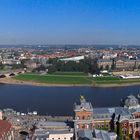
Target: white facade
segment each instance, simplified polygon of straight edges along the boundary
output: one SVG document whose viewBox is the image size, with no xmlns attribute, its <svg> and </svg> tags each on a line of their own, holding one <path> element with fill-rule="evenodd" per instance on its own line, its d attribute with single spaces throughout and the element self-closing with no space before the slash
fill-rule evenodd
<svg viewBox="0 0 140 140">
<path fill-rule="evenodd" d="M 32 140 L 43 140 L 41 139 L 46 140 L 73 140 L 73 131 L 67 130 L 52 130 L 40 129 L 36 129 L 34 134 L 32 138 Z"/>
<path fill-rule="evenodd" d="M 49 134 L 49 136 L 48 140 L 72 140 L 73 136 L 73 133 L 71 132 L 67 133 L 63 133 L 63 135 L 60 131 L 60 133 L 55 133 L 57 134 L 53 133 L 55 134 Z"/>
<path fill-rule="evenodd" d="M 65 58 L 59 59 L 62 61 L 79 61 L 84 59 L 84 56 L 75 56 L 77 57 Z"/>
</svg>

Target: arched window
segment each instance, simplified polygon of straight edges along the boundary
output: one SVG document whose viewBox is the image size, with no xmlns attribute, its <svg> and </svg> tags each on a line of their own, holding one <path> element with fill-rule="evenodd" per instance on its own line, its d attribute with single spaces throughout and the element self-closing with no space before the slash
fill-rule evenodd
<svg viewBox="0 0 140 140">
<path fill-rule="evenodd" d="M 77 125 L 77 129 L 79 129 L 79 125 Z"/>
<path fill-rule="evenodd" d="M 85 118 L 85 116 L 82 116 L 83 121 Z"/>
<path fill-rule="evenodd" d="M 89 124 L 87 124 L 87 130 L 89 128 Z"/>
<path fill-rule="evenodd" d="M 77 116 L 77 120 L 81 119 L 79 118 L 81 117 Z"/>
<path fill-rule="evenodd" d="M 89 120 L 90 119 L 90 115 L 89 114 L 87 119 Z"/>
<path fill-rule="evenodd" d="M 83 130 L 85 127 L 84 123 L 82 126 Z"/>
</svg>

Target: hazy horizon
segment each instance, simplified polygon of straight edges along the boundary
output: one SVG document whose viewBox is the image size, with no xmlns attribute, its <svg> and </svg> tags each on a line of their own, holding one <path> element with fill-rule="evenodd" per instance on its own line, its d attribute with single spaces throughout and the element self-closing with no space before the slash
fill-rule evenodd
<svg viewBox="0 0 140 140">
<path fill-rule="evenodd" d="M 18 45 L 23 44 L 27 45 L 46 44 L 55 45 L 59 44 L 64 45 L 70 44 L 79 45 L 83 44 L 88 45 L 96 44 L 103 45 L 107 44 L 112 45 L 140 45 L 140 38 L 139 40 L 140 32 L 140 27 L 139 29 L 140 21 L 140 0 L 128 0 L 130 1 L 122 0 L 116 0 L 118 1 L 110 0 L 107 1 L 105 0 L 48 0 L 2 0 L 0 2 L 0 20 L 1 18 L 0 27 L 0 45 Z"/>
</svg>

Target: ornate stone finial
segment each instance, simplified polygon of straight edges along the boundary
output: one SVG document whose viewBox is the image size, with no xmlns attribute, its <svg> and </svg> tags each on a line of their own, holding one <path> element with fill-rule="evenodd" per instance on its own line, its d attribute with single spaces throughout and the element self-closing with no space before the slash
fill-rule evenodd
<svg viewBox="0 0 140 140">
<path fill-rule="evenodd" d="M 85 97 L 81 95 L 80 97 L 80 101 L 86 100 L 85 99 Z"/>
</svg>

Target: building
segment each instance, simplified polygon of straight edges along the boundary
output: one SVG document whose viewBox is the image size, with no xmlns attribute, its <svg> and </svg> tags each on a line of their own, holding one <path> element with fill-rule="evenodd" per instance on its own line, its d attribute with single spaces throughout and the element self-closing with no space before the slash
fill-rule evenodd
<svg viewBox="0 0 140 140">
<path fill-rule="evenodd" d="M 0 140 L 14 140 L 14 131 L 12 127 L 11 123 L 7 122 L 9 121 L 4 120 L 0 120 Z"/>
<path fill-rule="evenodd" d="M 74 122 L 76 130 L 77 129 L 84 129 L 86 128 L 92 130 L 93 126 L 93 109 L 91 103 L 85 101 L 84 97 L 82 96 L 80 100 L 81 104 L 79 105 L 75 104 L 74 112 L 75 114 Z"/>
<path fill-rule="evenodd" d="M 122 69 L 127 70 L 139 69 L 140 65 L 140 61 L 138 58 L 138 60 L 124 59 L 118 59 L 118 61 L 117 59 L 115 63 L 116 65 L 116 69 L 120 70 L 124 70 Z"/>
<path fill-rule="evenodd" d="M 75 104 L 74 107 L 74 123 L 75 139 L 78 140 L 92 140 L 96 138 L 98 140 L 102 139 L 103 140 L 114 140 L 115 137 L 116 139 L 116 134 L 114 133 L 110 134 L 110 133 L 106 131 L 101 131 L 103 130 L 99 131 L 95 130 L 96 126 L 95 128 L 96 121 L 94 119 L 94 110 L 90 102 L 86 102 L 85 98 L 82 96 L 81 95 L 80 104 Z M 100 135 L 101 133 L 102 135 L 102 136 Z M 104 137 L 106 138 L 103 138 Z"/>
<path fill-rule="evenodd" d="M 108 131 L 103 130 L 99 130 L 95 129 L 94 132 L 95 138 L 92 139 L 97 140 L 116 140 L 117 136 L 117 134 L 112 132 L 113 133 L 110 132 L 109 134 Z"/>
<path fill-rule="evenodd" d="M 79 61 L 84 59 L 86 57 L 82 56 L 74 56 L 76 57 L 64 58 L 59 59 L 60 61 L 69 62 L 67 61 L 72 61 L 79 62 Z"/>
<path fill-rule="evenodd" d="M 99 58 L 98 63 L 99 68 L 103 67 L 103 69 L 106 69 L 106 67 L 111 68 L 113 61 L 109 59 L 100 59 Z"/>
<path fill-rule="evenodd" d="M 139 140 L 140 138 L 140 109 L 139 102 L 137 98 L 131 95 L 126 98 L 124 102 L 124 107 L 114 107 L 108 108 L 110 107 L 94 108 L 92 107 L 91 103 L 86 101 L 84 97 L 81 97 L 80 102 L 81 103 L 77 105 L 76 103 L 74 106 L 74 123 L 75 135 L 77 139 L 78 140 L 79 136 L 81 136 L 82 131 L 80 130 L 84 130 L 84 134 L 85 132 L 87 135 L 89 140 L 90 140 L 92 135 L 90 134 L 92 133 L 94 129 L 110 130 L 110 123 L 113 113 L 115 113 L 115 122 L 117 121 L 119 114 L 120 116 L 120 120 L 122 136 L 122 139 L 126 139 L 128 137 L 132 139 Z M 111 134 L 107 133 L 108 136 Z"/>
<path fill-rule="evenodd" d="M 13 65 L 14 64 L 18 64 L 16 65 L 21 64 L 21 61 L 20 60 L 10 59 L 3 59 L 2 62 L 2 64 Z"/>
<path fill-rule="evenodd" d="M 48 130 L 40 129 L 36 129 L 34 134 L 32 138 L 32 140 L 43 140 L 41 139 L 46 140 L 73 140 L 73 130 L 72 132 L 67 130 Z"/>
<path fill-rule="evenodd" d="M 29 60 L 24 63 L 24 64 L 27 68 L 32 69 L 37 68 L 37 63 L 33 62 L 32 60 Z"/>
<path fill-rule="evenodd" d="M 74 137 L 73 133 L 74 135 L 73 129 L 72 129 L 64 122 L 41 122 L 40 120 L 36 126 L 37 128 L 34 133 L 31 140 L 43 140 L 41 139 L 48 140 L 73 140 L 73 135 Z"/>
</svg>

